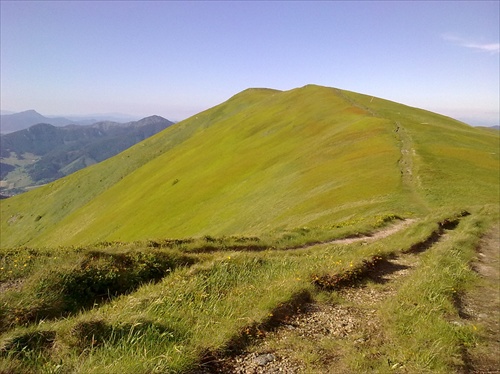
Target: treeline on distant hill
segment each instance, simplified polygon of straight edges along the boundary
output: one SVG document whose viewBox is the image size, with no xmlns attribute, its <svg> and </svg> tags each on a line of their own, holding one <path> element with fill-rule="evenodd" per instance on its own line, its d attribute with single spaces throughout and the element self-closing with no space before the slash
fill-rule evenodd
<svg viewBox="0 0 500 374">
<path fill-rule="evenodd" d="M 104 160 L 155 134 L 174 123 L 160 116 L 151 116 L 141 120 L 122 124 L 108 121 L 100 122 L 87 126 L 72 125 L 59 127 L 43 123 L 37 124 L 29 128 L 0 136 L 0 156 L 3 161 L 0 166 L 0 176 L 3 181 L 10 172 L 20 167 L 16 160 L 21 160 L 32 155 L 37 157 L 38 161 L 24 166 L 23 172 L 28 174 L 34 185 L 46 183 L 57 179 L 90 165 Z"/>
</svg>

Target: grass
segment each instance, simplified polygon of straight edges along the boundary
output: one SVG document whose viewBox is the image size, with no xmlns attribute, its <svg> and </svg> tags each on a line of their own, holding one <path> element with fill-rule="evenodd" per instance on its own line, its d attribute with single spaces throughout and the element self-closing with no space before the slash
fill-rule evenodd
<svg viewBox="0 0 500 374">
<path fill-rule="evenodd" d="M 293 344 L 310 372 L 321 372 L 326 364 L 318 358 L 325 352 L 342 351 L 346 356 L 339 367 L 352 371 L 450 372 L 463 364 L 462 348 L 475 343 L 476 333 L 471 327 L 453 325 L 457 312 L 452 300 L 475 281 L 468 264 L 479 237 L 498 217 L 499 196 L 497 134 L 469 127 L 443 116 L 379 99 L 324 87 L 308 86 L 284 92 L 262 89 L 246 90 L 220 105 L 173 126 L 113 158 L 22 195 L 1 201 L 0 302 L 0 372 L 116 373 L 187 372 L 196 368 L 204 358 L 225 354 L 256 340 L 301 302 L 342 302 L 334 293 L 346 284 L 356 283 L 370 267 L 391 256 L 425 247 L 420 268 L 400 287 L 396 297 L 379 307 L 377 314 L 384 332 L 374 344 L 360 349 L 335 341 L 320 341 L 317 347 L 299 340 Z M 413 224 L 390 236 L 378 240 L 345 244 L 334 243 L 334 239 L 367 235 L 406 218 L 414 218 Z M 436 243 L 434 237 L 443 231 L 443 221 L 461 222 L 445 239 Z"/>
<path fill-rule="evenodd" d="M 475 128 L 443 116 L 419 109 L 402 106 L 396 103 L 359 94 L 343 91 L 349 97 L 362 105 L 370 106 L 379 116 L 390 118 L 404 128 L 411 139 L 411 143 L 415 153 L 413 157 L 415 182 L 418 191 L 432 209 L 442 206 L 451 206 L 458 201 L 472 200 L 476 205 L 496 203 L 500 192 L 498 181 L 500 174 L 499 170 L 500 156 L 498 151 L 500 134 Z"/>
<path fill-rule="evenodd" d="M 80 171 L 56 182 L 0 203 L 2 239 L 1 246 L 8 247 L 27 244 L 41 246 L 88 244 L 105 240 L 131 241 L 157 238 L 214 235 L 259 235 L 277 229 L 286 230 L 302 226 L 322 226 L 344 220 L 369 220 L 378 215 L 395 214 L 403 217 L 424 215 L 441 206 L 456 208 L 457 201 L 491 204 L 498 200 L 498 134 L 469 127 L 451 119 L 418 109 L 379 99 L 323 87 L 307 86 L 300 89 L 282 92 L 270 90 L 246 90 L 220 105 L 175 125 L 113 158 Z"/>
<path fill-rule="evenodd" d="M 491 224 L 491 221 L 477 218 L 464 219 L 459 230 L 424 254 L 422 264 L 415 272 L 401 287 L 396 297 L 386 303 L 383 310 L 385 322 L 390 338 L 394 344 L 389 344 L 387 355 L 391 357 L 409 372 L 416 370 L 429 373 L 448 372 L 454 368 L 466 367 L 468 362 L 464 362 L 463 351 L 475 345 L 478 337 L 475 326 L 470 324 L 459 324 L 451 323 L 461 319 L 455 304 L 458 297 L 474 284 L 475 274 L 468 265 L 475 257 L 475 250 L 480 238 Z"/>
<path fill-rule="evenodd" d="M 357 112 L 331 89 L 308 87 L 303 89 L 281 92 L 257 90 L 243 93 L 218 106 L 180 123 L 111 159 L 83 170 L 59 181 L 1 203 L 2 247 L 24 244 L 41 245 L 82 244 L 105 240 L 127 241 L 151 238 L 241 234 L 258 235 L 276 228 L 291 228 L 309 225 L 317 226 L 348 219 L 361 219 L 391 213 L 403 216 L 408 213 L 421 214 L 421 207 L 409 202 L 401 187 L 398 163 L 400 151 L 391 121 Z M 39 201 L 34 208 L 30 202 L 34 200 Z"/>
<path fill-rule="evenodd" d="M 442 373 L 459 372 L 471 366 L 466 352 L 481 344 L 481 332 L 476 325 L 461 318 L 457 303 L 461 296 L 476 284 L 477 276 L 468 265 L 476 255 L 475 249 L 481 237 L 493 223 L 498 224 L 498 213 L 492 209 L 480 216 L 460 218 L 459 225 L 452 231 L 446 231 L 445 235 L 421 254 L 421 264 L 407 277 L 402 278 L 396 283 L 397 292 L 395 296 L 383 298 L 377 302 L 357 305 L 355 301 L 346 302 L 336 291 L 343 285 L 339 281 L 332 287 L 326 287 L 333 291 L 314 293 L 315 303 L 320 306 L 327 304 L 337 306 L 336 313 L 344 312 L 357 313 L 359 326 L 348 336 L 340 338 L 331 335 L 317 336 L 312 340 L 299 334 L 288 333 L 285 338 L 271 335 L 264 348 L 257 344 L 248 350 L 259 353 L 273 352 L 277 355 L 285 351 L 289 360 L 300 363 L 302 372 L 315 373 L 336 372 L 367 372 Z M 437 228 L 432 228 L 436 216 L 411 227 L 400 236 L 390 237 L 390 242 L 398 241 L 399 250 L 387 251 L 394 243 L 376 243 L 368 253 L 374 253 L 374 249 L 382 245 L 385 249 L 380 252 L 376 250 L 377 256 L 401 255 L 416 245 L 407 239 L 412 236 L 414 243 L 423 243 Z M 360 274 L 361 267 L 354 265 L 354 270 L 334 273 L 329 279 L 338 279 L 343 276 Z M 363 286 L 375 293 L 385 285 L 369 282 Z M 320 282 L 323 290 L 325 284 Z M 423 234 L 423 238 L 415 242 Z"/>
<path fill-rule="evenodd" d="M 82 298 L 83 305 L 79 312 L 74 310 L 63 318 L 46 317 L 35 323 L 28 321 L 13 321 L 5 328 L 1 343 L 5 367 L 23 372 L 59 370 L 63 372 L 184 372 L 193 368 L 207 352 L 222 352 L 232 347 L 230 343 L 258 337 L 260 324 L 265 324 L 281 306 L 303 293 L 318 298 L 324 291 L 314 286 L 315 280 L 320 277 L 353 272 L 364 266 L 366 259 L 398 253 L 429 237 L 438 227 L 437 220 L 442 218 L 444 212 L 414 224 L 402 232 L 373 243 L 344 245 L 324 244 L 299 249 L 284 251 L 273 249 L 257 252 L 226 250 L 222 245 L 218 252 L 196 254 L 194 248 L 186 248 L 185 253 L 197 260 L 182 264 L 182 251 L 175 257 L 181 266 L 163 275 L 161 281 L 154 283 L 144 283 L 129 294 L 111 294 L 105 303 L 98 302 L 89 308 Z M 422 340 L 415 343 L 421 351 L 425 338 L 434 339 L 428 330 L 434 328 L 435 321 L 448 316 L 454 309 L 448 305 L 443 309 L 435 301 L 453 298 L 452 288 L 462 290 L 469 280 L 463 265 L 467 258 L 445 256 L 449 248 L 443 242 L 443 248 L 436 253 L 437 258 L 429 258 L 428 265 L 440 269 L 451 262 L 449 271 L 435 273 L 424 267 L 419 280 L 408 280 L 409 289 L 397 297 L 409 298 L 408 305 L 399 301 L 386 307 L 388 332 L 401 340 L 397 346 L 402 347 L 405 340 L 405 323 L 415 326 L 411 319 L 419 316 L 428 322 L 422 324 Z M 13 299 L 29 301 L 32 308 L 39 308 L 37 299 L 29 296 L 31 292 L 30 284 L 40 284 L 40 278 L 45 279 L 44 290 L 60 296 L 61 280 L 71 278 L 53 275 L 53 270 L 44 266 L 36 267 L 37 260 L 47 263 L 43 256 L 37 256 L 22 288 L 2 294 L 3 315 L 10 315 Z M 53 266 L 61 273 L 74 274 L 75 268 L 81 270 L 81 261 L 98 252 L 92 247 L 71 250 L 81 257 L 63 256 L 63 262 Z M 468 241 L 469 247 L 486 226 L 476 220 L 464 226 L 458 239 Z M 127 243 L 111 252 L 122 255 L 152 251 L 136 245 L 133 251 Z M 459 334 L 452 325 L 449 329 L 455 338 L 455 342 L 474 338 L 466 331 Z M 412 305 L 417 300 L 425 310 L 427 301 L 433 305 L 426 314 Z M 455 280 L 450 282 L 441 278 L 455 273 Z M 426 364 L 417 360 L 414 368 L 427 368 Z M 210 238 L 218 245 L 227 239 Z M 167 249 L 156 248 L 153 252 L 158 255 Z M 407 353 L 415 349 L 415 345 L 402 349 Z M 349 365 L 362 366 L 364 361 L 355 361 Z M 129 267 L 132 271 L 142 265 L 137 263 Z M 388 352 L 389 357 L 400 358 L 396 353 Z M 415 300 L 416 286 L 419 290 L 420 297 Z M 424 281 L 431 282 L 429 286 L 421 286 Z M 74 262 L 77 257 L 80 263 L 76 268 Z M 460 264 L 461 274 L 455 271 Z M 431 370 L 441 366 L 432 364 Z M 448 347 L 457 344 L 442 343 Z"/>
</svg>

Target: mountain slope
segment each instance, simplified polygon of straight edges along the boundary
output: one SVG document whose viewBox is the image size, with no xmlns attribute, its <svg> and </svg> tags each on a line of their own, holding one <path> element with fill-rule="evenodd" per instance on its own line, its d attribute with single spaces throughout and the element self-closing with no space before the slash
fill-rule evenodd
<svg viewBox="0 0 500 374">
<path fill-rule="evenodd" d="M 122 124 L 108 121 L 100 122 L 87 126 L 70 125 L 63 127 L 57 127 L 47 124 L 39 124 L 32 126 L 28 129 L 0 136 L 0 155 L 4 158 L 9 158 L 9 162 L 3 161 L 16 167 L 15 177 L 19 177 L 19 173 L 27 173 L 33 185 L 43 184 L 72 173 L 87 166 L 101 161 L 115 155 L 136 143 L 161 131 L 173 123 L 159 116 L 151 116 L 141 120 Z M 36 156 L 36 162 L 23 167 L 21 160 L 28 158 L 27 154 Z M 17 183 L 12 183 L 15 189 L 25 187 Z M 2 178 L 9 182 L 9 178 L 2 173 Z"/>
<path fill-rule="evenodd" d="M 244 233 L 256 234 L 308 225 L 315 226 L 371 220 L 384 214 L 419 215 L 442 205 L 453 206 L 479 205 L 498 202 L 498 154 L 494 154 L 498 143 L 498 136 L 429 112 L 380 99 L 341 90 L 316 86 L 305 87 L 283 92 L 265 89 L 246 90 L 223 103 L 173 126 L 110 159 L 31 192 L 1 202 L 2 246 L 79 244 L 104 240 L 131 240 L 161 237 L 174 237 Z"/>
</svg>

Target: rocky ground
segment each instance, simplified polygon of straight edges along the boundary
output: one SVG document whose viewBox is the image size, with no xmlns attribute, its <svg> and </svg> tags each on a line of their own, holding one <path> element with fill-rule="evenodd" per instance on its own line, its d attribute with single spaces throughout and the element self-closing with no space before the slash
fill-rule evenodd
<svg viewBox="0 0 500 374">
<path fill-rule="evenodd" d="M 383 333 L 378 328 L 376 304 L 396 293 L 396 280 L 407 275 L 418 264 L 418 255 L 410 254 L 404 256 L 396 257 L 385 262 L 369 275 L 378 287 L 354 287 L 344 289 L 336 293 L 336 297 L 340 299 L 342 303 L 314 303 L 306 304 L 302 312 L 292 317 L 275 331 L 268 333 L 265 339 L 238 356 L 221 359 L 217 371 L 228 373 L 303 373 L 308 371 L 301 361 L 296 359 L 302 356 L 293 349 L 297 341 L 304 345 L 305 339 L 313 343 L 324 344 L 328 340 L 338 340 L 337 355 L 322 355 L 321 348 L 313 350 L 318 357 L 305 357 L 305 359 L 313 362 L 317 370 L 332 373 L 345 373 L 347 368 L 340 366 L 339 358 L 350 350 L 345 348 L 351 346 L 376 345 Z M 303 352 L 307 355 L 312 352 Z"/>
<path fill-rule="evenodd" d="M 412 253 L 402 254 L 382 262 L 368 275 L 371 281 L 369 287 L 365 284 L 357 285 L 332 293 L 333 299 L 325 302 L 305 304 L 300 312 L 289 317 L 275 330 L 266 332 L 265 337 L 258 340 L 238 355 L 215 358 L 203 372 L 208 373 L 216 372 L 241 374 L 322 372 L 327 373 L 347 373 L 350 369 L 344 366 L 350 352 L 357 347 L 364 349 L 368 352 L 376 352 L 377 344 L 383 344 L 383 331 L 380 331 L 378 320 L 377 305 L 396 293 L 398 286 L 419 264 L 420 251 Z M 473 265 L 481 278 L 481 285 L 465 296 L 459 306 L 462 318 L 480 326 L 482 339 L 477 348 L 473 348 L 465 353 L 466 373 L 500 373 L 500 327 L 500 280 L 499 231 L 497 227 L 484 238 L 478 251 L 478 259 Z M 399 369 L 404 372 L 403 364 L 389 361 L 388 366 L 391 370 Z M 382 233 L 377 235 L 383 237 L 388 233 Z"/>
<path fill-rule="evenodd" d="M 335 299 L 320 303 L 306 303 L 299 312 L 285 319 L 276 330 L 266 332 L 265 337 L 258 340 L 239 355 L 215 358 L 200 373 L 234 373 L 238 374 L 263 373 L 303 373 L 309 371 L 304 364 L 305 361 L 314 362 L 316 372 L 345 373 L 347 369 L 340 364 L 340 356 L 349 354 L 347 347 L 354 347 L 368 344 L 376 345 L 383 333 L 378 329 L 376 304 L 396 293 L 398 279 L 407 276 L 412 269 L 418 265 L 418 254 L 409 253 L 380 262 L 368 275 L 375 287 L 365 287 L 362 283 L 331 293 Z M 388 236 L 412 223 L 412 221 L 403 221 L 369 237 L 349 238 L 335 242 L 347 244 L 357 241 L 374 241 Z M 336 355 L 332 355 L 330 349 L 323 350 L 319 347 L 313 347 L 316 343 L 320 346 L 329 342 L 337 342 Z M 298 353 L 294 346 L 303 348 L 311 344 L 311 349 Z"/>
</svg>

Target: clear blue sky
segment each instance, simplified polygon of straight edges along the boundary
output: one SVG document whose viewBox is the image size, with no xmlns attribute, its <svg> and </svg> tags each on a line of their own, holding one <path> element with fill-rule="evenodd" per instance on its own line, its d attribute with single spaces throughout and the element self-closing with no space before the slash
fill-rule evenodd
<svg viewBox="0 0 500 374">
<path fill-rule="evenodd" d="M 1 109 L 15 111 L 34 109 L 45 115 L 58 115 L 118 112 L 139 116 L 157 114 L 173 120 L 180 120 L 222 102 L 238 92 L 249 87 L 266 87 L 285 90 L 311 83 L 356 91 L 435 111 L 458 118 L 468 117 L 498 123 L 500 99 L 499 52 L 500 2 L 408 1 L 317 2 L 211 1 L 198 2 L 68 1 L 7 1 L 1 0 Z"/>
</svg>

